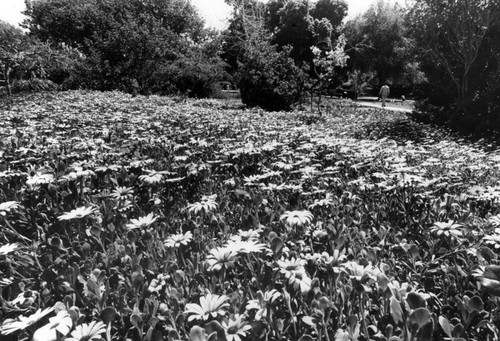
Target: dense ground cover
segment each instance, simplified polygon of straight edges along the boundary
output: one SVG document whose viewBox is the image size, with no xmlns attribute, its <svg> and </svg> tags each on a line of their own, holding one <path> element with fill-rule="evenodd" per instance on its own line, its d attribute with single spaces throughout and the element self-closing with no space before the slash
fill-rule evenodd
<svg viewBox="0 0 500 341">
<path fill-rule="evenodd" d="M 446 138 L 445 133 L 408 121 L 403 114 L 352 106 L 351 102 L 334 103 L 321 119 L 302 112 L 270 113 L 240 108 L 235 102 L 196 101 L 155 97 L 134 97 L 118 93 L 66 92 L 18 99 L 12 110 L 2 110 L 0 181 L 0 329 L 2 340 L 32 339 L 39 340 L 305 340 L 496 340 L 499 336 L 500 269 L 497 265 L 500 246 L 500 153 Z"/>
</svg>

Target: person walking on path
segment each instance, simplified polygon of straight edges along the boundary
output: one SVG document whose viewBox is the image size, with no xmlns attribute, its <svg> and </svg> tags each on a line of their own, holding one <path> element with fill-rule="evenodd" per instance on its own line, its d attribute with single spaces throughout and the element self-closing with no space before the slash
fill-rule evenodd
<svg viewBox="0 0 500 341">
<path fill-rule="evenodd" d="M 382 107 L 386 107 L 386 102 L 388 97 L 390 93 L 390 89 L 387 82 L 385 82 L 383 86 L 380 88 L 379 95 L 382 101 Z"/>
</svg>

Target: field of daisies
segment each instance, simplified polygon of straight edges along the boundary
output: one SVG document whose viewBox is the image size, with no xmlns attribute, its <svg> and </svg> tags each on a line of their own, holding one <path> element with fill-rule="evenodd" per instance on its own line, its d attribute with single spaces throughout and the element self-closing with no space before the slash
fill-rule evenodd
<svg viewBox="0 0 500 341">
<path fill-rule="evenodd" d="M 65 92 L 18 97 L 11 109 L 1 108 L 0 143 L 0 340 L 73 341 L 105 340 L 176 341 L 316 340 L 325 341 L 373 340 L 499 340 L 500 332 L 500 151 L 448 137 L 447 133 L 409 121 L 403 114 L 356 107 L 350 102 L 331 103 L 320 118 L 308 112 L 268 113 L 258 109 L 244 109 L 237 102 L 153 97 L 132 97 L 120 93 Z"/>
</svg>

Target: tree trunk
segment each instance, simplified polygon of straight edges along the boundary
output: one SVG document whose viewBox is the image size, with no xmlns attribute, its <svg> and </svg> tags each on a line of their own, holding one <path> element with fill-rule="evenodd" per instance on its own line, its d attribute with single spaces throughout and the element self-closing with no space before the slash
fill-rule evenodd
<svg viewBox="0 0 500 341">
<path fill-rule="evenodd" d="M 8 97 L 8 100 L 9 110 L 12 103 L 12 90 L 10 80 L 10 74 L 12 70 L 10 67 L 6 67 L 4 70 L 4 76 L 6 84 Z"/>
</svg>

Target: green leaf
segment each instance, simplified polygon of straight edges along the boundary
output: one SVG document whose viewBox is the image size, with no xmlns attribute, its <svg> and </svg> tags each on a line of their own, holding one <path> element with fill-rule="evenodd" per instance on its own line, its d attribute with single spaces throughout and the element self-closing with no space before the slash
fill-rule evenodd
<svg viewBox="0 0 500 341">
<path fill-rule="evenodd" d="M 386 291 L 390 282 L 389 278 L 384 274 L 382 274 L 382 273 L 378 275 L 377 280 L 378 286 L 383 290 L 381 291 Z"/>
<path fill-rule="evenodd" d="M 471 298 L 468 305 L 469 311 L 478 313 L 484 310 L 484 305 L 482 300 L 479 296 L 475 296 Z"/>
<path fill-rule="evenodd" d="M 500 281 L 488 278 L 483 277 L 479 277 L 478 280 L 480 284 L 482 289 L 488 293 L 494 296 L 500 296 Z"/>
<path fill-rule="evenodd" d="M 494 266 L 486 266 L 484 271 L 481 277 L 491 279 L 493 280 L 500 281 L 500 266 L 496 265 L 492 265 Z"/>
<path fill-rule="evenodd" d="M 432 336 L 434 328 L 434 322 L 431 318 L 431 320 L 421 328 L 420 329 L 417 335 L 417 341 L 425 341 L 432 340 Z"/>
<path fill-rule="evenodd" d="M 141 329 L 140 326 L 142 324 L 142 320 L 141 316 L 137 313 L 133 313 L 130 317 L 130 320 L 133 325 L 138 329 Z"/>
<path fill-rule="evenodd" d="M 92 279 L 88 279 L 86 283 L 88 291 L 100 299 L 101 297 L 101 293 L 99 285 Z"/>
<path fill-rule="evenodd" d="M 452 327 L 449 321 L 446 317 L 442 316 L 440 316 L 438 320 L 441 327 L 445 333 L 449 338 L 452 338 Z"/>
<path fill-rule="evenodd" d="M 176 330 L 168 328 L 168 333 L 167 340 L 170 341 L 176 341 L 182 338 L 180 336 L 179 334 Z M 190 336 L 191 337 L 191 334 L 190 332 Z M 190 338 L 190 340 L 192 339 Z"/>
<path fill-rule="evenodd" d="M 453 330 L 453 335 L 455 335 L 457 337 L 467 336 L 466 335 L 465 327 L 460 323 L 456 325 L 455 326 Z"/>
<path fill-rule="evenodd" d="M 252 200 L 252 198 L 250 194 L 247 191 L 239 189 L 237 189 L 233 192 L 236 194 L 237 198 L 239 198 L 241 197 L 248 200 Z"/>
<path fill-rule="evenodd" d="M 225 330 L 224 329 L 219 322 L 214 320 L 209 322 L 205 325 L 205 328 L 208 334 L 210 334 L 210 337 L 212 337 L 212 334 L 216 332 L 217 336 L 216 340 L 219 341 L 227 341 L 226 336 Z"/>
<path fill-rule="evenodd" d="M 316 323 L 314 322 L 312 317 L 310 316 L 303 316 L 302 319 L 303 322 L 310 326 L 314 328 L 315 326 L 316 328 Z"/>
<path fill-rule="evenodd" d="M 207 340 L 205 330 L 202 328 L 198 326 L 193 326 L 190 331 L 189 337 L 189 341 L 205 341 Z"/>
<path fill-rule="evenodd" d="M 413 310 L 419 308 L 425 308 L 426 306 L 426 302 L 424 298 L 419 294 L 415 292 L 409 292 L 407 295 L 406 301 L 411 309 Z"/>
<path fill-rule="evenodd" d="M 431 318 L 431 315 L 430 311 L 426 308 L 418 308 L 411 313 L 409 317 L 409 322 L 411 326 L 416 325 L 420 328 L 421 328 L 427 324 Z"/>
<path fill-rule="evenodd" d="M 478 252 L 487 262 L 491 262 L 495 257 L 495 255 L 493 251 L 489 248 L 485 246 L 482 246 L 478 251 Z"/>
<path fill-rule="evenodd" d="M 273 252 L 276 258 L 278 258 L 281 256 L 284 246 L 284 244 L 280 237 L 275 237 L 271 242 L 271 249 Z"/>
<path fill-rule="evenodd" d="M 114 307 L 105 307 L 101 312 L 101 317 L 104 323 L 107 324 L 111 322 L 115 317 L 118 313 Z"/>
<path fill-rule="evenodd" d="M 390 309 L 391 315 L 396 325 L 403 322 L 404 321 L 403 316 L 403 312 L 401 308 L 400 302 L 394 297 L 390 297 Z"/>
</svg>

